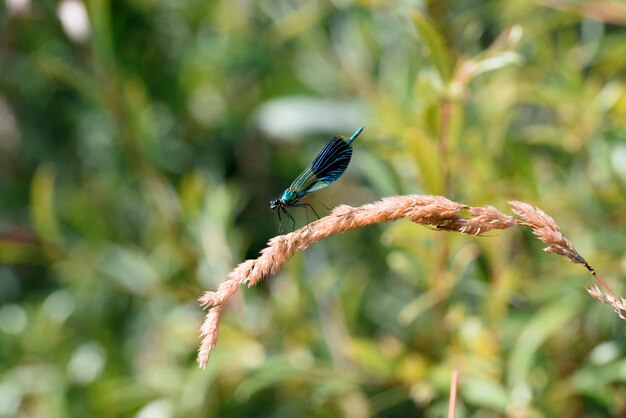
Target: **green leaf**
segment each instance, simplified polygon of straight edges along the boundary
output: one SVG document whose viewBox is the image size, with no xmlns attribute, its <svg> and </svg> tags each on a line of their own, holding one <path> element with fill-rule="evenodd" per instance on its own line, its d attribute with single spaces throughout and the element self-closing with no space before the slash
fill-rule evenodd
<svg viewBox="0 0 626 418">
<path fill-rule="evenodd" d="M 31 194 L 31 215 L 34 228 L 39 238 L 46 242 L 56 244 L 60 244 L 62 240 L 54 206 L 54 186 L 56 178 L 56 170 L 51 164 L 43 164 L 36 171 L 32 181 Z"/>
<path fill-rule="evenodd" d="M 472 74 L 473 78 L 481 74 L 500 69 L 509 66 L 519 64 L 523 61 L 521 55 L 516 52 L 510 51 L 506 51 L 478 60 L 476 63 L 476 67 Z"/>
<path fill-rule="evenodd" d="M 442 79 L 446 82 L 450 80 L 451 67 L 447 53 L 447 49 L 443 38 L 431 21 L 417 11 L 412 11 L 411 17 L 420 36 L 425 46 L 431 54 L 431 57 Z"/>
<path fill-rule="evenodd" d="M 571 300 L 573 296 L 569 296 L 569 300 L 561 300 L 538 311 L 523 328 L 519 334 L 516 344 L 513 348 L 508 367 L 509 371 L 509 381 L 514 385 L 525 382 L 528 374 L 533 363 L 533 359 L 541 346 L 548 338 L 557 333 L 563 326 L 568 321 L 577 314 L 579 305 L 576 300 Z"/>
<path fill-rule="evenodd" d="M 468 379 L 462 379 L 465 381 L 461 386 L 461 395 L 464 399 L 473 404 L 479 406 L 494 409 L 500 412 L 505 412 L 506 409 L 511 402 L 510 398 L 504 387 L 494 382 L 476 378 L 470 378 Z"/>
</svg>

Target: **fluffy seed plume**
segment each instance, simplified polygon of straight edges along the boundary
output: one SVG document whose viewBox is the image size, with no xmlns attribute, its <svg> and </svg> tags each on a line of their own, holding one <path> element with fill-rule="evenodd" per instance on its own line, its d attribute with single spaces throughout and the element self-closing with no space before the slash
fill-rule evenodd
<svg viewBox="0 0 626 418">
<path fill-rule="evenodd" d="M 626 299 L 616 297 L 613 293 L 613 295 L 603 291 L 596 285 L 591 285 L 587 287 L 588 293 L 595 299 L 599 301 L 612 307 L 614 311 L 621 319 L 626 320 Z"/>
<path fill-rule="evenodd" d="M 596 285 L 586 288 L 590 295 L 596 299 L 611 306 L 621 319 L 625 320 L 626 306 L 623 299 L 618 297 L 604 280 L 599 276 L 595 270 L 577 251 L 572 244 L 562 233 L 559 227 L 552 218 L 540 209 L 523 202 L 515 201 L 510 201 L 509 203 L 514 213 L 518 215 L 521 219 L 516 220 L 518 224 L 529 227 L 537 238 L 548 245 L 544 250 L 549 253 L 554 253 L 566 257 L 571 261 L 578 264 L 582 264 L 600 284 L 605 290 L 603 293 Z"/>
<path fill-rule="evenodd" d="M 541 241 L 549 245 L 544 251 L 561 255 L 566 257 L 575 263 L 582 264 L 586 264 L 584 258 L 577 252 L 572 244 L 562 233 L 560 229 L 553 219 L 542 210 L 524 202 L 514 201 L 509 201 L 509 205 L 511 206 L 514 213 L 523 219 L 516 221 L 521 225 L 529 227 L 537 238 Z"/>
<path fill-rule="evenodd" d="M 376 223 L 389 222 L 405 218 L 418 224 L 430 226 L 437 230 L 452 231 L 472 235 L 480 235 L 488 231 L 506 229 L 516 225 L 530 227 L 536 237 L 549 246 L 544 251 L 567 257 L 571 261 L 584 265 L 605 289 L 607 293 L 603 293 L 597 286 L 588 291 L 595 298 L 612 306 L 624 320 L 626 300 L 618 298 L 565 237 L 553 219 L 541 210 L 526 203 L 514 201 L 509 202 L 513 210 L 521 219 L 514 218 L 499 211 L 492 206 L 472 207 L 452 201 L 442 196 L 420 195 L 386 197 L 379 201 L 356 208 L 345 205 L 338 206 L 327 216 L 288 234 L 275 237 L 269 240 L 267 247 L 260 251 L 260 255 L 257 259 L 244 261 L 228 274 L 228 280 L 220 284 L 216 291 L 207 291 L 199 299 L 201 306 L 209 311 L 200 329 L 201 343 L 198 352 L 198 362 L 201 367 L 205 366 L 212 350 L 216 345 L 220 321 L 222 316 L 224 303 L 245 283 L 250 287 L 267 277 L 275 275 L 286 261 L 297 251 L 302 251 L 316 242 L 333 234 L 337 234 Z M 466 211 L 470 216 L 461 216 L 461 211 Z"/>
</svg>

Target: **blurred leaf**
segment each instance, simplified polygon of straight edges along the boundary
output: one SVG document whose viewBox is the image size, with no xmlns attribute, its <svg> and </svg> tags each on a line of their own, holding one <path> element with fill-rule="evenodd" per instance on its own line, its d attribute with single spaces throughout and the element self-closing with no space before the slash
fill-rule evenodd
<svg viewBox="0 0 626 418">
<path fill-rule="evenodd" d="M 480 59 L 475 62 L 475 69 L 473 72 L 474 77 L 488 72 L 497 70 L 509 66 L 521 63 L 522 59 L 521 55 L 516 52 L 510 51 L 503 52 Z"/>
<path fill-rule="evenodd" d="M 394 376 L 406 384 L 410 386 L 419 381 L 426 379 L 429 365 L 425 358 L 416 353 L 409 353 L 398 363 L 395 369 Z"/>
<path fill-rule="evenodd" d="M 41 248 L 39 246 L 32 244 L 18 242 L 6 239 L 0 239 L 0 262 L 7 264 L 23 264 L 34 265 L 45 264 L 47 260 L 42 252 Z"/>
<path fill-rule="evenodd" d="M 283 359 L 274 359 L 267 362 L 260 367 L 243 382 L 237 389 L 235 395 L 238 398 L 243 400 L 248 399 L 255 394 L 269 387 L 279 384 L 288 384 L 292 385 L 301 382 L 309 380 L 310 376 L 302 373 L 302 370 L 295 368 L 289 364 Z"/>
<path fill-rule="evenodd" d="M 489 409 L 493 409 L 501 413 L 505 412 L 512 402 L 505 389 L 500 384 L 482 379 L 470 377 L 466 377 L 461 379 L 460 391 L 461 397 L 471 404 L 484 407 Z"/>
<path fill-rule="evenodd" d="M 619 1 L 595 0 L 588 1 L 581 3 L 575 1 L 565 0 L 544 0 L 540 2 L 545 6 L 551 7 L 556 9 L 578 14 L 587 18 L 599 20 L 600 21 L 617 25 L 626 26 L 626 5 Z"/>
<path fill-rule="evenodd" d="M 407 326 L 412 322 L 417 319 L 420 315 L 427 311 L 437 304 L 437 299 L 434 297 L 432 292 L 425 292 L 424 294 L 420 295 L 404 307 L 400 312 L 398 319 L 402 325 Z"/>
<path fill-rule="evenodd" d="M 140 251 L 115 245 L 110 245 L 104 252 L 100 266 L 100 270 L 107 275 L 113 278 L 127 290 L 137 295 L 144 296 L 148 295 L 156 289 L 159 283 L 163 278 L 159 276 L 154 267 Z"/>
<path fill-rule="evenodd" d="M 41 54 L 34 57 L 37 66 L 41 72 L 52 79 L 64 84 L 70 86 L 86 98 L 87 98 L 99 104 L 102 100 L 99 94 L 100 90 L 98 85 L 92 77 L 83 70 L 73 65 L 66 60 L 60 58 L 52 55 L 45 54 Z"/>
<path fill-rule="evenodd" d="M 187 216 L 193 218 L 197 217 L 201 209 L 203 201 L 203 193 L 208 188 L 205 180 L 201 173 L 197 170 L 187 173 L 182 179 L 179 193 L 182 208 Z"/>
<path fill-rule="evenodd" d="M 524 326 L 520 332 L 512 351 L 508 364 L 509 382 L 514 386 L 527 381 L 528 375 L 533 364 L 533 359 L 536 355 L 539 348 L 546 340 L 558 332 L 564 324 L 572 319 L 579 309 L 577 302 L 570 295 L 570 300 L 558 301 L 544 307 L 537 311 Z"/>
<path fill-rule="evenodd" d="M 367 169 L 363 173 L 368 183 L 372 185 L 379 195 L 383 196 L 398 193 L 398 189 L 397 182 L 390 167 L 385 162 L 378 159 L 368 153 L 363 152 L 358 156 L 362 163 Z"/>
<path fill-rule="evenodd" d="M 583 367 L 576 371 L 572 378 L 572 383 L 574 387 L 586 393 L 595 393 L 602 392 L 601 388 L 608 384 L 619 383 L 626 383 L 626 360 L 620 360 L 604 366 L 592 366 L 588 365 Z"/>
<path fill-rule="evenodd" d="M 378 378 L 383 379 L 391 375 L 393 369 L 393 365 L 396 360 L 394 356 L 390 356 L 382 352 L 380 346 L 374 341 L 353 338 L 350 342 L 350 351 L 356 363 L 366 372 Z"/>
<path fill-rule="evenodd" d="M 440 194 L 443 190 L 443 182 L 441 156 L 437 151 L 436 144 L 434 140 L 428 138 L 421 129 L 416 128 L 406 129 L 405 136 L 406 146 L 420 171 L 421 176 L 423 183 L 423 189 L 430 194 Z"/>
<path fill-rule="evenodd" d="M 55 194 L 54 190 L 54 186 L 56 178 L 56 170 L 51 164 L 42 164 L 36 171 L 32 181 L 31 196 L 31 214 L 34 229 L 40 239 L 46 243 L 58 245 L 62 245 L 62 238 L 56 214 L 54 198 Z"/>
<path fill-rule="evenodd" d="M 444 82 L 448 82 L 450 80 L 451 68 L 448 56 L 448 52 L 443 38 L 430 20 L 417 11 L 413 10 L 411 13 L 412 20 L 425 46 L 430 53 L 432 60 L 438 71 L 441 78 Z"/>
</svg>

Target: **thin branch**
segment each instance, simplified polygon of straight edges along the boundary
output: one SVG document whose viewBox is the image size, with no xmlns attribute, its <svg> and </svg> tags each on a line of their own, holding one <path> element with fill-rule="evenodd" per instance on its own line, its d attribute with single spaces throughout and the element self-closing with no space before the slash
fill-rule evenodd
<svg viewBox="0 0 626 418">
<path fill-rule="evenodd" d="M 454 418 L 455 416 L 456 403 L 457 393 L 458 380 L 459 374 L 458 370 L 454 370 L 452 374 L 450 389 L 449 405 L 448 414 L 448 418 Z"/>
</svg>

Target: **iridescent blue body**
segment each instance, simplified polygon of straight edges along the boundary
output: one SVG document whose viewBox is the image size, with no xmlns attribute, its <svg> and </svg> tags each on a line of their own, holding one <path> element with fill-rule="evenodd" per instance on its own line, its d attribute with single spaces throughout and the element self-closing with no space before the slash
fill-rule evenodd
<svg viewBox="0 0 626 418">
<path fill-rule="evenodd" d="M 270 208 L 278 210 L 279 220 L 281 211 L 289 217 L 295 226 L 295 220 L 286 209 L 288 207 L 310 207 L 317 214 L 311 205 L 307 203 L 299 204 L 299 200 L 309 193 L 316 190 L 326 187 L 341 177 L 347 168 L 352 156 L 352 143 L 363 130 L 363 126 L 355 131 L 353 135 L 349 138 L 337 136 L 330 140 L 318 154 L 308 168 L 304 170 L 282 194 L 279 199 L 270 200 Z"/>
<path fill-rule="evenodd" d="M 306 192 L 297 192 L 291 189 L 286 189 L 278 200 L 282 203 L 283 206 L 290 206 L 298 201 L 298 200 L 306 195 Z"/>
</svg>

